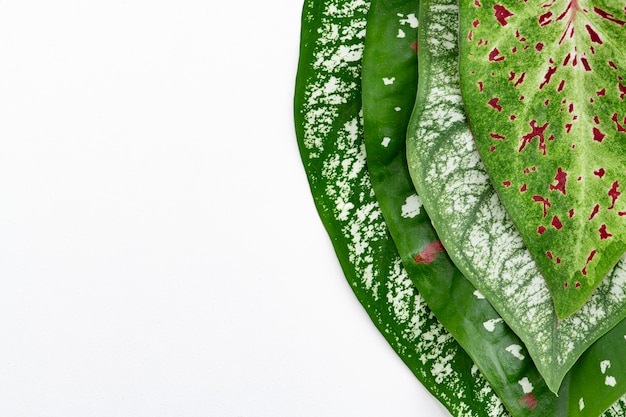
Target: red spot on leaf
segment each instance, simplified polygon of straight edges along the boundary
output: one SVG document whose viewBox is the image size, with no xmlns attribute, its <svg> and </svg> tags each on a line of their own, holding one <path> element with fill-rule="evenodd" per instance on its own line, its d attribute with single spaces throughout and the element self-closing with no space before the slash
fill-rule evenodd
<svg viewBox="0 0 626 417">
<path fill-rule="evenodd" d="M 535 46 L 535 49 L 539 52 L 541 52 L 544 47 L 544 44 L 542 42 L 538 42 Z"/>
<path fill-rule="evenodd" d="M 618 180 L 614 181 L 611 188 L 608 192 L 608 195 L 611 199 L 611 205 L 607 208 L 610 210 L 614 208 L 616 200 L 621 194 L 622 193 L 618 191 L 619 184 Z"/>
<path fill-rule="evenodd" d="M 496 149 L 496 147 L 494 146 L 490 146 L 489 151 L 489 152 L 493 153 Z"/>
<path fill-rule="evenodd" d="M 570 59 L 571 55 L 571 53 L 568 53 L 565 58 L 562 65 L 564 66 L 568 66 L 567 65 Z"/>
<path fill-rule="evenodd" d="M 540 84 L 539 89 L 543 89 L 543 87 L 549 83 L 551 78 L 556 71 L 558 67 L 554 66 L 553 67 L 549 67 L 545 75 L 544 76 L 544 81 Z"/>
<path fill-rule="evenodd" d="M 551 205 L 548 199 L 538 195 L 534 195 L 532 198 L 534 202 L 538 202 L 542 203 L 543 207 L 543 217 L 547 217 L 547 210 Z"/>
<path fill-rule="evenodd" d="M 569 134 L 571 130 L 572 126 L 572 123 L 568 123 L 565 125 L 566 133 L 568 133 Z"/>
<path fill-rule="evenodd" d="M 523 83 L 526 75 L 526 72 L 523 72 L 516 82 L 515 81 L 514 87 L 516 87 Z"/>
<path fill-rule="evenodd" d="M 482 81 L 478 81 L 477 83 L 479 88 L 479 92 L 483 93 L 484 83 Z"/>
<path fill-rule="evenodd" d="M 501 112 L 503 108 L 502 106 L 498 104 L 499 100 L 499 98 L 495 97 L 490 100 L 489 100 L 488 104 L 499 112 Z"/>
<path fill-rule="evenodd" d="M 503 181 L 502 184 L 504 187 L 509 188 L 511 185 L 511 181 L 507 180 L 508 181 Z"/>
<path fill-rule="evenodd" d="M 592 210 L 592 211 L 588 219 L 590 221 L 596 216 L 599 211 L 600 206 L 598 205 L 600 204 L 596 204 Z"/>
<path fill-rule="evenodd" d="M 489 58 L 488 56 L 489 61 L 495 62 L 499 62 L 505 60 L 505 57 L 501 55 L 500 54 L 499 56 L 500 52 L 496 46 L 489 54 Z"/>
<path fill-rule="evenodd" d="M 551 20 L 553 13 L 550 11 L 547 12 L 539 16 L 538 21 L 539 26 L 545 26 L 551 23 L 552 23 L 552 18 Z"/>
<path fill-rule="evenodd" d="M 552 219 L 551 224 L 556 230 L 560 230 L 563 226 L 563 225 L 558 216 L 556 214 Z"/>
<path fill-rule="evenodd" d="M 482 6 L 479 0 L 474 0 L 474 5 L 477 7 L 482 7 Z"/>
<path fill-rule="evenodd" d="M 618 84 L 618 86 L 620 93 L 620 99 L 622 99 L 623 100 L 626 94 L 626 85 Z"/>
<path fill-rule="evenodd" d="M 597 115 L 593 117 L 595 118 L 593 119 L 595 123 L 599 125 L 600 123 L 599 117 Z"/>
<path fill-rule="evenodd" d="M 480 23 L 480 21 L 477 19 L 472 22 L 472 25 L 475 29 Z"/>
<path fill-rule="evenodd" d="M 614 62 L 612 61 L 608 61 L 608 65 L 612 67 L 612 68 L 616 70 L 618 69 Z"/>
<path fill-rule="evenodd" d="M 557 91 L 560 92 L 563 90 L 565 84 L 565 80 L 561 80 L 561 83 L 560 81 L 558 88 L 557 86 Z"/>
<path fill-rule="evenodd" d="M 520 404 L 524 405 L 525 406 L 531 410 L 534 410 L 537 404 L 537 401 L 532 392 L 525 395 L 525 396 L 520 399 Z"/>
<path fill-rule="evenodd" d="M 623 127 L 619 122 L 617 113 L 614 113 L 612 116 L 611 120 L 616 124 L 617 131 L 620 132 L 626 132 L 626 128 Z"/>
<path fill-rule="evenodd" d="M 538 149 L 543 151 L 544 156 L 546 154 L 545 147 L 545 139 L 544 132 L 548 125 L 548 122 L 541 126 L 537 126 L 537 121 L 533 119 L 530 123 L 531 128 L 532 128 L 531 132 L 521 137 L 520 142 L 521 140 L 520 146 L 517 152 L 521 152 L 525 147 L 525 146 L 531 142 L 533 138 L 538 137 L 539 141 Z"/>
<path fill-rule="evenodd" d="M 575 213 L 575 212 L 574 208 L 573 208 L 569 210 L 568 214 L 570 218 L 574 218 L 573 217 Z"/>
<path fill-rule="evenodd" d="M 597 252 L 595 249 L 591 251 L 590 254 L 587 259 L 585 265 L 581 271 L 583 275 L 587 276 L 587 267 L 591 261 L 592 261 L 595 256 Z M 577 282 L 575 286 L 578 288 L 580 287 L 580 282 Z"/>
<path fill-rule="evenodd" d="M 600 228 L 599 227 L 600 239 L 603 240 L 607 239 L 613 236 L 612 234 L 607 231 L 607 227 L 606 224 L 602 224 Z"/>
<path fill-rule="evenodd" d="M 553 259 L 553 255 L 551 251 L 546 251 L 546 253 L 547 257 L 551 260 Z"/>
<path fill-rule="evenodd" d="M 495 140 L 505 140 L 506 138 L 505 136 L 495 133 L 490 133 L 490 137 Z"/>
<path fill-rule="evenodd" d="M 607 135 L 602 132 L 596 127 L 593 127 L 592 132 L 593 130 L 593 140 L 601 143 L 606 136 Z"/>
<path fill-rule="evenodd" d="M 537 230 L 537 232 L 540 236 L 541 235 L 546 231 L 546 227 L 542 225 L 540 225 Z"/>
<path fill-rule="evenodd" d="M 592 69 L 586 57 L 587 56 L 581 56 L 581 62 L 583 65 L 586 71 L 592 71 Z"/>
<path fill-rule="evenodd" d="M 566 190 L 567 172 L 563 171 L 561 167 L 558 167 L 554 179 L 557 183 L 553 185 L 554 184 L 549 184 L 549 189 L 553 191 L 559 191 L 564 195 L 566 195 Z"/>
<path fill-rule="evenodd" d="M 527 185 L 525 182 L 521 187 L 519 191 L 522 193 L 527 191 Z"/>
<path fill-rule="evenodd" d="M 414 257 L 414 262 L 420 264 L 418 263 L 423 263 L 427 265 L 434 261 L 437 254 L 445 251 L 445 249 L 440 241 L 435 241 L 427 245 L 425 249 Z"/>
<path fill-rule="evenodd" d="M 594 7 L 594 12 L 600 16 L 604 19 L 608 20 L 621 26 L 624 26 L 626 23 L 626 21 L 619 20 L 615 18 L 612 14 L 605 11 L 597 7 Z"/>
<path fill-rule="evenodd" d="M 494 15 L 495 17 L 502 26 L 505 26 L 509 23 L 505 20 L 515 14 L 512 13 L 502 5 L 498 4 L 493 6 L 494 11 Z"/>
<path fill-rule="evenodd" d="M 599 177 L 599 178 L 603 178 L 605 174 L 605 170 L 604 168 L 600 168 L 592 173 L 595 175 Z"/>
<path fill-rule="evenodd" d="M 410 46 L 415 52 L 416 53 L 418 53 L 419 45 L 417 38 Z"/>
<path fill-rule="evenodd" d="M 514 121 L 517 117 L 514 115 L 510 115 L 510 117 L 509 117 L 511 121 Z"/>
<path fill-rule="evenodd" d="M 599 44 L 603 44 L 603 42 L 597 32 L 588 24 L 586 24 L 585 27 L 587 30 L 589 34 L 592 43 L 593 42 Z"/>
</svg>

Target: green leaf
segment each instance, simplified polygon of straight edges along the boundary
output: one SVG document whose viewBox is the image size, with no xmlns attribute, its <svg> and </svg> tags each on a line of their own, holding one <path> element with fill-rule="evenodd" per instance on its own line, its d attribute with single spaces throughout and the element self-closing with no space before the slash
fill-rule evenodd
<svg viewBox="0 0 626 417">
<path fill-rule="evenodd" d="M 626 250 L 626 198 L 620 197 L 626 184 L 623 167 L 626 163 L 626 100 L 626 57 L 623 52 L 623 43 L 626 33 L 626 3 L 622 0 L 590 0 L 506 2 L 463 0 L 461 10 L 461 67 L 463 96 L 467 105 L 467 114 L 483 161 L 505 208 L 520 232 L 548 285 L 558 318 L 564 318 L 579 310 Z"/>
<path fill-rule="evenodd" d="M 543 279 L 513 224 L 505 213 L 480 160 L 466 122 L 459 86 L 458 52 L 454 37 L 458 35 L 458 16 L 450 12 L 447 21 L 439 20 L 427 29 L 428 42 L 420 44 L 420 81 L 415 110 L 412 117 L 407 140 L 407 158 L 414 183 L 442 241 L 454 263 L 489 301 L 515 333 L 520 337 L 551 390 L 557 392 L 564 376 L 589 345 L 622 320 L 626 312 L 623 302 L 626 298 L 626 271 L 621 263 L 581 310 L 566 320 L 559 320 L 554 313 L 551 297 Z M 455 1 L 447 0 L 444 4 L 452 7 Z M 495 321 L 485 325 L 495 329 Z"/>
<path fill-rule="evenodd" d="M 474 368 L 471 360 L 432 314 L 409 280 L 385 225 L 366 170 L 361 123 L 360 76 L 365 20 L 369 2 L 358 0 L 306 0 L 303 11 L 301 49 L 295 95 L 295 120 L 296 132 L 303 162 L 319 214 L 330 236 L 347 279 L 375 324 L 394 349 L 429 390 L 456 416 L 478 417 L 486 415 L 497 417 L 506 415 L 500 400 Z"/>
</svg>

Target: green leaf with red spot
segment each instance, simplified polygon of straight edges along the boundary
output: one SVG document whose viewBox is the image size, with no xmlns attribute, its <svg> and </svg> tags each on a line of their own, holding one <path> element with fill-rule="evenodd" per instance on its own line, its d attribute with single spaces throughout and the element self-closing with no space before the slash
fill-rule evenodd
<svg viewBox="0 0 626 417">
<path fill-rule="evenodd" d="M 461 86 L 469 122 L 486 169 L 507 211 L 515 223 L 546 281 L 553 299 L 557 316 L 564 319 L 579 310 L 626 250 L 626 196 L 621 196 L 626 188 L 626 57 L 620 49 L 626 36 L 626 0 L 527 0 L 523 1 L 463 0 L 461 4 Z"/>
</svg>

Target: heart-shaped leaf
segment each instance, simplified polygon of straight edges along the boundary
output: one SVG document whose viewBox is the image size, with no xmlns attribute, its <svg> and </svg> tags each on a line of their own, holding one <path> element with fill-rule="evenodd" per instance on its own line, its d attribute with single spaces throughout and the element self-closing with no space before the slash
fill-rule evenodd
<svg viewBox="0 0 626 417">
<path fill-rule="evenodd" d="M 626 2 L 622 0 L 530 0 L 522 2 L 505 2 L 493 0 L 463 0 L 461 10 L 461 68 L 463 97 L 467 105 L 467 114 L 483 161 L 501 199 L 546 280 L 558 318 L 564 318 L 579 310 L 626 250 L 626 198 L 620 198 L 626 184 L 626 99 L 626 56 L 623 52 L 623 42 L 626 37 Z"/>
<path fill-rule="evenodd" d="M 458 15 L 450 12 L 447 22 L 439 22 L 434 26 L 427 43 L 422 42 L 420 50 L 420 86 L 407 141 L 407 156 L 413 181 L 443 243 L 454 262 L 464 274 L 491 303 L 505 321 L 523 341 L 536 365 L 552 391 L 557 392 L 563 377 L 589 345 L 622 320 L 626 314 L 626 271 L 623 264 L 618 265 L 610 276 L 603 283 L 582 310 L 565 320 L 559 320 L 554 313 L 552 299 L 543 279 L 513 224 L 503 209 L 480 160 L 466 122 L 463 103 L 460 97 L 457 44 L 449 40 L 458 35 Z M 446 0 L 449 7 L 455 7 L 456 1 Z M 484 323 L 491 328 L 493 323 Z"/>
<path fill-rule="evenodd" d="M 409 280 L 382 218 L 366 169 L 361 125 L 360 72 L 364 33 L 369 2 L 360 0 L 306 0 L 303 7 L 301 48 L 295 96 L 295 127 L 302 158 L 319 214 L 330 236 L 347 279 L 361 303 L 389 343 L 426 387 L 456 416 L 479 417 L 485 415 L 503 417 L 507 414 L 497 396 L 473 366 L 472 361 L 432 314 Z"/>
</svg>

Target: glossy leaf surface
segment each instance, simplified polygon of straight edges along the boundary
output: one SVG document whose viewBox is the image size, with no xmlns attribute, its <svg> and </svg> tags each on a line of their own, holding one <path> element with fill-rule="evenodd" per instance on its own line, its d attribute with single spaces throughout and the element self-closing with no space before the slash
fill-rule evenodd
<svg viewBox="0 0 626 417">
<path fill-rule="evenodd" d="M 462 0 L 461 59 L 462 88 L 468 116 L 482 159 L 506 210 L 519 230 L 547 283 L 559 318 L 564 318 L 579 310 L 626 250 L 626 199 L 621 196 L 626 185 L 626 80 L 626 56 L 623 51 L 626 34 L 626 2 L 622 0 L 534 0 L 514 2 Z"/>
<path fill-rule="evenodd" d="M 388 232 L 373 192 L 366 168 L 361 123 L 361 63 L 368 2 L 359 0 L 306 0 L 303 12 L 301 50 L 295 96 L 295 122 L 297 136 L 303 162 L 319 214 L 330 236 L 347 279 L 361 303 L 389 343 L 426 387 L 456 416 L 507 416 L 500 400 L 474 368 L 471 360 L 432 314 L 408 277 Z"/>
<path fill-rule="evenodd" d="M 407 156 L 413 181 L 442 241 L 454 263 L 491 303 L 504 320 L 523 341 L 530 355 L 552 391 L 557 392 L 566 373 L 590 344 L 622 320 L 626 312 L 623 302 L 626 298 L 626 271 L 621 263 L 603 284 L 584 308 L 566 320 L 559 320 L 554 313 L 552 299 L 543 279 L 512 222 L 505 212 L 492 186 L 477 152 L 464 115 L 464 108 L 459 89 L 458 54 L 456 42 L 447 41 L 457 34 L 458 18 L 451 12 L 448 24 L 439 23 L 435 40 L 422 45 L 420 51 L 420 64 L 429 59 L 429 66 L 420 65 L 420 86 L 407 141 Z M 493 329 L 498 322 L 484 324 Z"/>
</svg>

